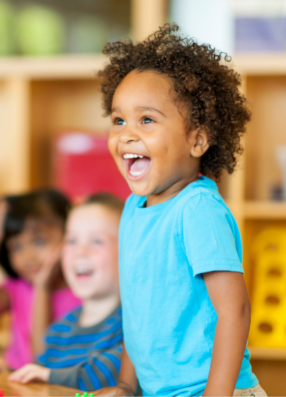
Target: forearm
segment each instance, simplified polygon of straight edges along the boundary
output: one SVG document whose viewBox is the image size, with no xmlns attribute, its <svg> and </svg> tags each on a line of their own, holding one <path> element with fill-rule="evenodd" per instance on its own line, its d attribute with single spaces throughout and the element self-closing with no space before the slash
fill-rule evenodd
<svg viewBox="0 0 286 397">
<path fill-rule="evenodd" d="M 105 352 L 110 356 L 114 356 L 113 361 L 107 360 L 105 354 L 101 355 L 95 354 L 94 357 L 90 357 L 86 360 L 75 366 L 66 368 L 51 370 L 49 377 L 49 383 L 61 385 L 68 387 L 75 388 L 80 387 L 79 378 L 84 384 L 88 391 L 91 391 L 114 386 L 114 381 L 117 382 L 119 375 L 118 371 L 120 366 L 120 357 L 119 348 L 111 349 Z M 123 367 L 123 374 L 121 371 L 121 381 L 119 380 L 118 385 L 121 385 L 128 389 L 132 390 L 131 394 L 135 394 L 137 387 L 137 378 L 135 384 L 134 379 L 135 369 L 130 366 L 129 357 L 122 357 Z M 102 374 L 102 365 L 108 368 L 109 375 Z M 117 361 L 119 364 L 114 365 Z"/>
<path fill-rule="evenodd" d="M 41 287 L 35 287 L 34 296 L 33 310 L 32 315 L 32 326 L 33 332 L 31 336 L 31 341 L 33 354 L 34 358 L 38 355 L 43 352 L 44 347 L 44 343 L 43 338 L 46 332 L 47 327 L 50 325 L 52 319 L 51 312 L 50 292 L 48 289 Z"/>
<path fill-rule="evenodd" d="M 119 374 L 119 380 L 118 385 L 122 384 L 127 386 L 132 390 L 134 395 L 136 394 L 138 387 L 138 382 L 136 374 L 135 369 L 129 357 L 124 345 L 123 346 L 122 357 L 120 373 Z"/>
<path fill-rule="evenodd" d="M 78 388 L 79 367 L 75 366 L 76 367 L 72 367 L 59 369 L 50 370 L 50 372 L 48 382 L 49 383 L 60 385 L 67 387 L 74 388 Z M 91 388 L 89 391 L 93 390 L 95 388 Z"/>
<path fill-rule="evenodd" d="M 239 314 L 224 313 L 218 317 L 213 348 L 212 358 L 210 371 L 206 387 L 203 396 L 232 396 L 234 391 L 237 380 L 240 370 L 246 346 L 250 323 L 250 312 L 247 306 Z"/>
</svg>

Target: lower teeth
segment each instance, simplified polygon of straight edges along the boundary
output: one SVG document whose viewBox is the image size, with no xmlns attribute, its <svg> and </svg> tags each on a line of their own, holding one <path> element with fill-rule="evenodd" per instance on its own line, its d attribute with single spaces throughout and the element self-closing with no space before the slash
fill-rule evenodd
<svg viewBox="0 0 286 397">
<path fill-rule="evenodd" d="M 141 172 L 137 171 L 139 172 L 134 172 L 130 171 L 130 174 L 133 176 L 140 176 L 143 172 L 144 171 Z"/>
</svg>

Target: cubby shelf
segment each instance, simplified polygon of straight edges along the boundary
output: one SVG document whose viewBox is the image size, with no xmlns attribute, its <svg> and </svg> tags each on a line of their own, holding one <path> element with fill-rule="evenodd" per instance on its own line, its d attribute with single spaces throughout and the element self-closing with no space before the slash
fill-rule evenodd
<svg viewBox="0 0 286 397">
<path fill-rule="evenodd" d="M 281 202 L 269 201 L 260 201 L 246 201 L 244 207 L 244 217 L 248 219 L 277 219 L 282 220 L 282 219 L 286 220 L 286 201 Z"/>
<path fill-rule="evenodd" d="M 18 57 L 0 58 L 0 79 L 10 78 L 15 76 L 34 79 L 65 78 L 90 78 L 94 76 L 94 72 L 100 70 L 106 61 L 106 57 L 101 54 L 95 54 L 93 55 L 62 55 L 51 57 Z M 235 54 L 230 65 L 234 67 L 237 71 L 243 75 L 251 76 L 264 75 L 282 75 L 286 74 L 286 55 L 282 54 L 277 55 L 261 53 L 253 55 L 245 54 Z"/>
<path fill-rule="evenodd" d="M 253 76 L 264 75 L 284 75 L 286 72 L 286 54 L 282 53 L 274 53 L 276 52 L 268 53 L 258 53 L 243 53 L 235 54 L 233 57 L 232 63 L 236 70 L 243 75 Z"/>
<path fill-rule="evenodd" d="M 22 57 L 0 58 L 0 79 L 14 78 L 12 77 L 31 79 L 64 79 L 91 78 L 96 76 L 96 72 L 101 69 L 104 64 L 107 60 L 105 56 L 100 54 L 93 55 L 66 55 L 50 57 Z"/>
<path fill-rule="evenodd" d="M 285 349 L 281 348 L 276 348 L 256 347 L 248 346 L 248 348 L 251 354 L 251 359 L 254 360 L 265 360 L 286 361 L 286 347 Z"/>
</svg>

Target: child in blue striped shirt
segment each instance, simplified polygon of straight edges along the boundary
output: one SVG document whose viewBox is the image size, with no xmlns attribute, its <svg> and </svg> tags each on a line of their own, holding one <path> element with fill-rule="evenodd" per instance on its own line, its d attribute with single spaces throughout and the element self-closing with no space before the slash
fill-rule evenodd
<svg viewBox="0 0 286 397">
<path fill-rule="evenodd" d="M 116 385 L 119 373 L 122 348 L 122 319 L 120 303 L 118 276 L 118 230 L 123 204 L 119 199 L 107 194 L 100 194 L 91 197 L 82 205 L 73 209 L 68 218 L 65 241 L 62 256 L 63 271 L 66 279 L 73 293 L 83 301 L 83 305 L 49 327 L 46 337 L 46 349 L 38 359 L 38 364 L 28 364 L 12 374 L 10 380 L 25 383 L 36 380 L 62 385 L 88 391 Z"/>
</svg>

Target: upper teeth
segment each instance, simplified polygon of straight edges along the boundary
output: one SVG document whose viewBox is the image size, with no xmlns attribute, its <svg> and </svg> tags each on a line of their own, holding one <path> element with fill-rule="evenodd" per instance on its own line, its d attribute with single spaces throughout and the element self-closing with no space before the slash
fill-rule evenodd
<svg viewBox="0 0 286 397">
<path fill-rule="evenodd" d="M 143 158 L 143 156 L 135 154 L 124 154 L 123 157 L 124 159 L 137 158 Z"/>
<path fill-rule="evenodd" d="M 82 267 L 84 268 L 76 268 L 75 270 L 76 274 L 84 274 L 93 272 L 93 270 L 91 269 L 86 268 Z"/>
</svg>

